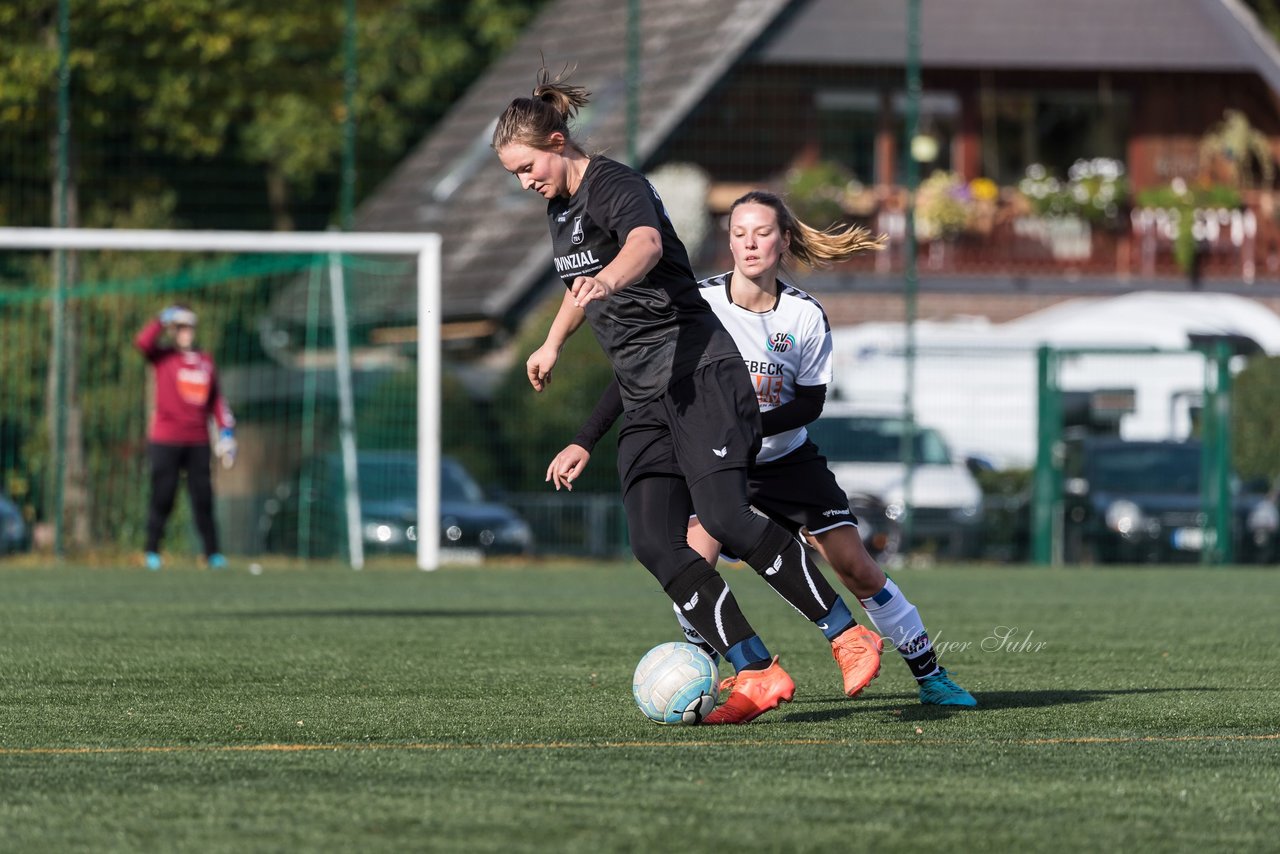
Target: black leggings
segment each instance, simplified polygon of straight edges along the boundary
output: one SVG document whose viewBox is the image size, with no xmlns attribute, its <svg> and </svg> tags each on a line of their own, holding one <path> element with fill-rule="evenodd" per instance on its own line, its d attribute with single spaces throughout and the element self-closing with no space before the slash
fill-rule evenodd
<svg viewBox="0 0 1280 854">
<path fill-rule="evenodd" d="M 753 511 L 747 502 L 745 470 L 729 469 L 706 475 L 689 488 L 683 478 L 665 475 L 643 477 L 632 484 L 624 496 L 632 548 L 637 558 L 671 594 L 670 585 L 683 573 L 703 559 L 687 543 L 687 533 L 690 516 L 696 512 L 701 523 L 708 532 L 739 556 L 750 556 L 776 525 Z M 779 529 L 782 544 L 791 538 Z"/>
<path fill-rule="evenodd" d="M 158 552 L 165 525 L 174 505 L 180 472 L 186 469 L 188 490 L 196 523 L 207 555 L 212 555 L 220 552 L 214 520 L 211 475 L 211 452 L 208 445 L 173 445 L 152 442 L 148 447 L 151 476 L 151 492 L 147 525 L 145 551 Z"/>
</svg>

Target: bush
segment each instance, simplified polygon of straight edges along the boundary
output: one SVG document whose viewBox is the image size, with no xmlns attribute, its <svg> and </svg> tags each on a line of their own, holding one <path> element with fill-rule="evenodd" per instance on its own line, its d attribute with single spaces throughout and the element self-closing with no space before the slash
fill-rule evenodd
<svg viewBox="0 0 1280 854">
<path fill-rule="evenodd" d="M 1238 475 L 1247 480 L 1258 478 L 1273 481 L 1280 473 L 1280 434 L 1275 429 L 1275 425 L 1280 419 L 1280 357 L 1257 356 L 1251 359 L 1245 369 L 1235 377 L 1232 425 L 1233 465 Z"/>
</svg>

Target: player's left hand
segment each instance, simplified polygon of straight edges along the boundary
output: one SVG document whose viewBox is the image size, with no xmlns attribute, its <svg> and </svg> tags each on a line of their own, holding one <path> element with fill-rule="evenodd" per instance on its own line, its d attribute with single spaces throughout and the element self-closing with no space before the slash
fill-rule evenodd
<svg viewBox="0 0 1280 854">
<path fill-rule="evenodd" d="M 572 482 L 580 476 L 590 459 L 590 452 L 578 444 L 569 444 L 551 462 L 547 470 L 545 481 L 553 484 L 558 492 L 562 486 L 568 491 L 572 491 Z"/>
<path fill-rule="evenodd" d="M 617 289 L 599 278 L 584 276 L 579 276 L 574 281 L 570 289 L 575 306 L 582 307 L 591 301 L 608 299 Z"/>
<path fill-rule="evenodd" d="M 232 429 L 222 429 L 215 445 L 215 454 L 221 461 L 223 468 L 228 469 L 234 467 L 237 450 L 237 444 Z"/>
</svg>

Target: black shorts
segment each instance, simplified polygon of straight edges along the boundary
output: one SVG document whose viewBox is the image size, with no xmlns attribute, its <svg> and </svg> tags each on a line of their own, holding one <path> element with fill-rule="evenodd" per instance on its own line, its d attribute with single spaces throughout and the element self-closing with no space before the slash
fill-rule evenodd
<svg viewBox="0 0 1280 854">
<path fill-rule="evenodd" d="M 857 520 L 850 509 L 846 493 L 837 483 L 818 447 L 811 440 L 780 459 L 752 466 L 748 473 L 748 494 L 751 505 L 795 534 L 802 526 L 814 535 L 842 525 L 857 525 Z"/>
<path fill-rule="evenodd" d="M 756 393 L 741 358 L 736 356 L 704 365 L 688 376 L 672 382 L 666 394 L 625 413 L 618 437 L 618 468 L 624 494 L 638 479 L 653 475 L 680 476 L 691 484 L 716 471 L 747 467 L 759 450 L 761 442 L 760 416 Z"/>
</svg>

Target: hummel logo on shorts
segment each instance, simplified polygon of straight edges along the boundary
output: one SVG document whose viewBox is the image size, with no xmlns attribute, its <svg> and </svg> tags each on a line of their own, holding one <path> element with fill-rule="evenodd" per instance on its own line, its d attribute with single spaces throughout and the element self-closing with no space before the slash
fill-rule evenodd
<svg viewBox="0 0 1280 854">
<path fill-rule="evenodd" d="M 713 453 L 719 457 L 723 458 L 727 456 L 728 449 L 727 445 L 719 449 L 712 449 Z"/>
</svg>

